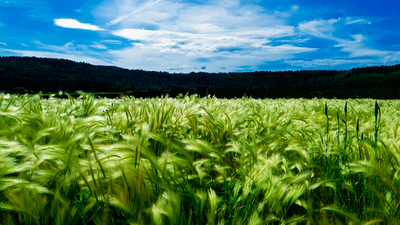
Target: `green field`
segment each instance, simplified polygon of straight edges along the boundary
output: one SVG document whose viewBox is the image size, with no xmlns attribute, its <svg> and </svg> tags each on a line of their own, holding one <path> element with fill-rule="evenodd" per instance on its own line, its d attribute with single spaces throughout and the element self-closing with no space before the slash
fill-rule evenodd
<svg viewBox="0 0 400 225">
<path fill-rule="evenodd" d="M 131 97 L 113 99 L 97 98 L 81 92 L 79 97 L 60 99 L 55 96 L 44 99 L 39 95 L 12 95 L 0 94 L 0 224 L 236 224 L 400 224 L 400 101 L 363 99 L 344 100 L 310 99 L 256 99 L 248 98 L 230 99 L 190 96 L 139 99 Z"/>
</svg>

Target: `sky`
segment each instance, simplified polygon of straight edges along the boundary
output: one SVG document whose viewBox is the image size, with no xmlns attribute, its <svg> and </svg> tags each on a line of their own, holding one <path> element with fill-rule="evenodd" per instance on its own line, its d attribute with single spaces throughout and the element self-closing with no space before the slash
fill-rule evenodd
<svg viewBox="0 0 400 225">
<path fill-rule="evenodd" d="M 85 62 L 97 65 L 111 65 L 125 68 L 176 73 L 185 73 L 194 71 L 215 72 L 269 71 L 333 69 L 338 70 L 369 66 L 400 64 L 400 0 L 301 0 L 190 0 L 71 0 L 0 0 L 0 56 L 30 56 L 68 59 L 79 62 Z"/>
</svg>

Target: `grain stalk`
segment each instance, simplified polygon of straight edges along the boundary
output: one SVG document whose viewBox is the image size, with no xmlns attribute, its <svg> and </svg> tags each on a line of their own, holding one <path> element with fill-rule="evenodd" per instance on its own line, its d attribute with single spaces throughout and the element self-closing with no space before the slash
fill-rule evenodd
<svg viewBox="0 0 400 225">
<path fill-rule="evenodd" d="M 344 141 L 344 150 L 346 153 L 347 145 L 348 132 L 347 117 L 347 100 L 344 107 L 344 119 L 342 119 L 342 120 L 345 125 Z"/>
<path fill-rule="evenodd" d="M 324 111 L 326 119 L 326 135 L 325 146 L 326 144 L 325 152 L 329 151 L 328 150 L 329 136 L 329 122 L 328 107 L 327 102 L 325 102 L 325 106 Z"/>
<path fill-rule="evenodd" d="M 374 150 L 376 151 L 378 141 L 379 131 L 381 116 L 381 111 L 377 101 L 375 101 L 374 115 L 375 119 L 374 134 Z"/>
</svg>

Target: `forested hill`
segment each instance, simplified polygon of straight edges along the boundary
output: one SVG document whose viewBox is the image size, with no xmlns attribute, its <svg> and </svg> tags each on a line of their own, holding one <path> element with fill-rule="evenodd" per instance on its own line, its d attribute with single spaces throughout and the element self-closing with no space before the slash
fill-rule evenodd
<svg viewBox="0 0 400 225">
<path fill-rule="evenodd" d="M 68 60 L 30 57 L 0 57 L 0 92 L 20 93 L 29 92 L 57 92 L 61 90 L 72 93 L 78 90 L 89 92 L 122 92 L 139 96 L 148 96 L 159 95 L 168 93 L 173 96 L 179 93 L 196 93 L 202 95 L 210 94 L 219 97 L 240 97 L 246 95 L 256 97 L 330 97 L 347 98 L 361 97 L 376 98 L 400 98 L 400 65 L 359 68 L 355 68 L 348 71 L 322 70 L 284 71 L 279 72 L 259 71 L 255 72 L 217 73 L 193 72 L 187 74 L 137 70 L 131 70 L 110 66 L 96 66 L 85 63 L 79 63 Z"/>
</svg>

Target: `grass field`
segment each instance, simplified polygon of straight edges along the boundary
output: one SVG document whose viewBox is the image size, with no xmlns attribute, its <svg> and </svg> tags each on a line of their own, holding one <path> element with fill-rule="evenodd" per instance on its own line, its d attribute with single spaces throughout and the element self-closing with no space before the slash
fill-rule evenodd
<svg viewBox="0 0 400 225">
<path fill-rule="evenodd" d="M 209 97 L 188 96 L 139 99 L 131 97 L 112 99 L 99 99 L 83 92 L 79 98 L 58 99 L 55 95 L 43 100 L 40 95 L 0 95 L 0 224 L 249 224 L 400 224 L 400 101 L 361 99 L 350 100 L 304 99 L 220 99 Z"/>
</svg>

